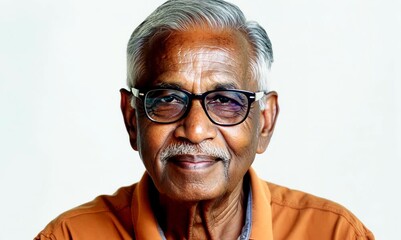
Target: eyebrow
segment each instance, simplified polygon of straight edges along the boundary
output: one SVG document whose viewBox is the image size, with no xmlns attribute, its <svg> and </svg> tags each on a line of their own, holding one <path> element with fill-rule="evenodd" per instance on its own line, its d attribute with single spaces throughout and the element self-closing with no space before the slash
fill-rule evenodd
<svg viewBox="0 0 401 240">
<path fill-rule="evenodd" d="M 237 84 L 231 83 L 217 83 L 214 87 L 215 90 L 221 90 L 234 89 L 238 89 L 238 88 Z"/>
<path fill-rule="evenodd" d="M 166 88 L 178 89 L 182 89 L 182 86 L 180 84 L 172 83 L 167 83 L 162 82 L 155 84 L 154 88 L 155 87 Z"/>
<path fill-rule="evenodd" d="M 233 83 L 217 83 L 213 86 L 213 90 L 224 90 L 239 89 L 237 84 Z M 183 87 L 178 83 L 169 83 L 161 82 L 156 84 L 152 87 L 168 88 L 175 89 L 183 89 Z"/>
</svg>

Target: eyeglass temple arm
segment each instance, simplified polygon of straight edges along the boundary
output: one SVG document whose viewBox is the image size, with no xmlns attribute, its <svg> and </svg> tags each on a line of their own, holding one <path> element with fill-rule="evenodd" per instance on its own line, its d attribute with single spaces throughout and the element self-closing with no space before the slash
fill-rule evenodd
<svg viewBox="0 0 401 240">
<path fill-rule="evenodd" d="M 262 92 L 257 92 L 255 93 L 255 97 L 254 101 L 257 101 L 263 98 L 265 96 L 263 95 L 268 95 L 268 92 L 266 91 L 260 91 Z"/>
<path fill-rule="evenodd" d="M 143 93 L 139 93 L 141 92 L 139 90 L 135 88 L 131 88 L 131 90 L 132 94 L 136 97 L 143 96 Z"/>
</svg>

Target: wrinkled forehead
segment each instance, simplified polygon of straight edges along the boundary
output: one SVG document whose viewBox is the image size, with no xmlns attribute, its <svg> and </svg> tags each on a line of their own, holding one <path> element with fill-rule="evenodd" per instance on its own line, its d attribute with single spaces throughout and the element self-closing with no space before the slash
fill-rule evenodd
<svg viewBox="0 0 401 240">
<path fill-rule="evenodd" d="M 147 50 L 146 69 L 146 75 L 139 84 L 146 85 L 169 75 L 187 74 L 187 77 L 196 79 L 201 76 L 205 81 L 209 76 L 213 77 L 224 76 L 220 79 L 231 79 L 236 80 L 249 78 L 248 72 L 250 61 L 250 47 L 248 41 L 241 32 L 232 30 L 216 30 L 196 28 L 183 32 L 167 32 L 157 35 L 149 42 Z"/>
</svg>

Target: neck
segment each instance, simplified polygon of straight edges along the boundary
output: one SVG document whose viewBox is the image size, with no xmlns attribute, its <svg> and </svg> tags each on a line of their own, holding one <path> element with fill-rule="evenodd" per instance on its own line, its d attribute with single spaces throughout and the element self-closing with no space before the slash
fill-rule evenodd
<svg viewBox="0 0 401 240">
<path fill-rule="evenodd" d="M 243 182 L 242 180 L 232 192 L 227 193 L 218 199 L 206 200 L 194 202 L 184 202 L 171 199 L 164 195 L 159 195 L 158 203 L 154 204 L 159 213 L 158 218 L 159 223 L 167 239 L 237 239 L 241 232 L 245 219 L 247 192 L 248 187 L 243 187 Z"/>
</svg>

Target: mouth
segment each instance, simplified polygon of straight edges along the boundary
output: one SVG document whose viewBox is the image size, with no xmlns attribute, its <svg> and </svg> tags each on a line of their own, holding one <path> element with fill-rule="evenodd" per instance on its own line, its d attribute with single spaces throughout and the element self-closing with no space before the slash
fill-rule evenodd
<svg viewBox="0 0 401 240">
<path fill-rule="evenodd" d="M 176 155 L 168 159 L 168 162 L 177 166 L 178 167 L 189 170 L 198 170 L 207 168 L 211 166 L 220 161 L 221 161 L 221 159 L 210 156 L 202 155 Z"/>
</svg>

